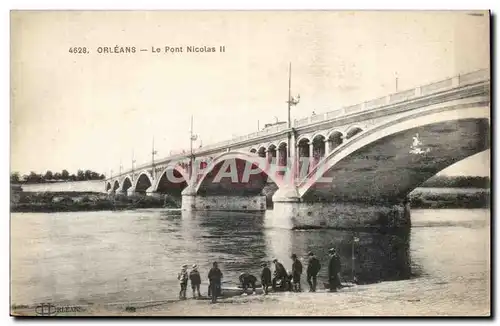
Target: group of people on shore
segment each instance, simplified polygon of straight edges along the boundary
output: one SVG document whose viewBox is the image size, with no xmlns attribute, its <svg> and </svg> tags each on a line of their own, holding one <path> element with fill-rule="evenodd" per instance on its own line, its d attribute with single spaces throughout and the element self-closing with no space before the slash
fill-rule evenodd
<svg viewBox="0 0 500 326">
<path fill-rule="evenodd" d="M 292 266 L 291 271 L 287 271 L 283 265 L 277 259 L 273 259 L 274 269 L 274 276 L 272 276 L 271 270 L 266 262 L 261 263 L 262 268 L 260 278 L 263 290 L 263 294 L 268 294 L 270 286 L 274 292 L 279 291 L 285 291 L 302 292 L 301 277 L 303 273 L 303 266 L 296 254 L 291 254 Z M 180 286 L 179 299 L 186 299 L 188 281 L 190 281 L 192 290 L 193 298 L 201 297 L 200 291 L 201 277 L 197 265 L 192 265 L 192 269 L 188 274 L 187 265 L 183 265 L 181 271 L 178 275 Z M 328 252 L 329 256 L 328 271 L 328 287 L 331 292 L 336 292 L 341 286 L 339 275 L 341 268 L 340 258 L 335 249 L 331 248 Z M 317 284 L 317 276 L 322 267 L 320 262 L 313 252 L 308 252 L 309 257 L 306 270 L 307 284 L 308 282 L 310 292 L 316 292 Z M 212 284 L 220 293 L 223 274 L 219 268 L 217 262 L 214 263 L 208 274 L 209 283 L 208 292 L 209 297 L 211 294 Z M 254 294 L 256 293 L 257 279 L 254 275 L 245 272 L 240 274 L 239 278 L 239 282 L 245 296 L 248 289 L 252 288 Z"/>
</svg>

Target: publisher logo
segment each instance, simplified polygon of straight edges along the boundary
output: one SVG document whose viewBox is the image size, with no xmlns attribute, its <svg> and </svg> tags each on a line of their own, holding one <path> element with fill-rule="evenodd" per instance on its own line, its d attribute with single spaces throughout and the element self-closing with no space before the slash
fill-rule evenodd
<svg viewBox="0 0 500 326">
<path fill-rule="evenodd" d="M 84 311 L 82 307 L 76 306 L 56 306 L 52 304 L 48 303 L 43 303 L 35 307 L 35 312 L 37 316 L 55 316 L 59 313 L 72 312 L 80 312 Z"/>
<path fill-rule="evenodd" d="M 53 305 L 49 303 L 42 303 L 35 308 L 35 311 L 38 316 L 54 316 L 57 314 L 56 307 Z"/>
</svg>

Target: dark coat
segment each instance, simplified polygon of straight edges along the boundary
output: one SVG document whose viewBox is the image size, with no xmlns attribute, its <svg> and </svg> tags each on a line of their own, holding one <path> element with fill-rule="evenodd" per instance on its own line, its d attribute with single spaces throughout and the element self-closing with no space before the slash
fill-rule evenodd
<svg viewBox="0 0 500 326">
<path fill-rule="evenodd" d="M 288 276 L 286 270 L 282 264 L 278 262 L 276 262 L 275 267 L 275 272 L 274 272 L 276 277 L 283 278 Z"/>
<path fill-rule="evenodd" d="M 301 275 L 303 271 L 303 266 L 299 259 L 295 259 L 292 265 L 292 275 Z"/>
<path fill-rule="evenodd" d="M 223 275 L 221 271 L 217 266 L 217 268 L 213 267 L 214 268 L 211 268 L 209 272 L 208 277 L 210 281 L 219 281 L 222 279 Z"/>
<path fill-rule="evenodd" d="M 316 257 L 315 258 L 314 256 L 309 259 L 307 269 L 307 275 L 311 275 L 313 276 L 317 275 L 321 268 L 321 265 L 319 261 Z"/>
<path fill-rule="evenodd" d="M 340 258 L 337 254 L 333 254 L 335 255 L 332 255 L 329 262 L 328 271 L 329 277 L 335 276 L 337 274 L 341 271 L 341 265 Z"/>
<path fill-rule="evenodd" d="M 190 279 L 192 285 L 199 285 L 201 284 L 201 280 L 200 273 L 196 270 L 192 270 L 189 275 L 189 279 Z"/>
<path fill-rule="evenodd" d="M 253 275 L 247 273 L 243 273 L 245 274 L 240 275 L 239 280 L 241 284 L 255 284 L 255 283 L 257 280 L 257 278 Z"/>
<path fill-rule="evenodd" d="M 264 284 L 270 284 L 271 280 L 272 280 L 272 276 L 271 271 L 269 267 L 265 267 L 262 269 L 261 276 L 261 282 Z"/>
</svg>

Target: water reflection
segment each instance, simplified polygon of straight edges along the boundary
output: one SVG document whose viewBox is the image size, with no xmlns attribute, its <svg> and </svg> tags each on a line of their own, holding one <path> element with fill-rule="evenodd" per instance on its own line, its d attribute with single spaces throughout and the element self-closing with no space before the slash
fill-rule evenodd
<svg viewBox="0 0 500 326">
<path fill-rule="evenodd" d="M 182 211 L 182 219 L 186 236 L 199 244 L 202 251 L 206 253 L 209 262 L 217 261 L 222 269 L 226 271 L 227 276 L 226 279 L 231 282 L 236 282 L 239 274 L 244 271 L 252 272 L 259 276 L 259 262 L 266 259 L 266 245 L 263 240 L 264 238 L 264 213 L 260 212 L 253 213 L 225 212 L 190 212 Z"/>
<path fill-rule="evenodd" d="M 342 266 L 341 278 L 345 281 L 352 281 L 354 277 L 361 283 L 370 283 L 382 281 L 408 279 L 411 275 L 410 250 L 410 230 L 403 230 L 398 233 L 383 234 L 375 232 L 357 232 L 327 229 L 321 230 L 297 231 L 278 229 L 267 229 L 266 234 L 266 241 L 270 255 L 275 257 L 285 262 L 287 267 L 291 265 L 290 254 L 295 253 L 303 263 L 308 261 L 307 255 L 309 251 L 314 252 L 323 265 L 319 277 L 327 280 L 328 254 L 328 248 L 336 248 L 341 258 Z"/>
</svg>

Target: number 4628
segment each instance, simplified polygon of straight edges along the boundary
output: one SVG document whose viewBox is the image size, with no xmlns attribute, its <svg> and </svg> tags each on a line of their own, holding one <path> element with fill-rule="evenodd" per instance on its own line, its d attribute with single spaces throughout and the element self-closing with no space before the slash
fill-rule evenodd
<svg viewBox="0 0 500 326">
<path fill-rule="evenodd" d="M 69 49 L 69 53 L 80 54 L 84 53 L 88 53 L 88 51 L 86 47 L 70 47 Z"/>
</svg>

